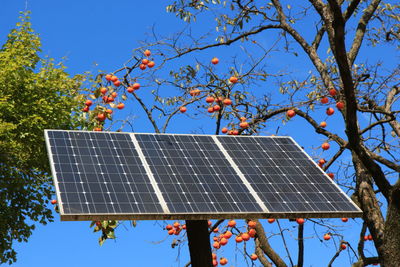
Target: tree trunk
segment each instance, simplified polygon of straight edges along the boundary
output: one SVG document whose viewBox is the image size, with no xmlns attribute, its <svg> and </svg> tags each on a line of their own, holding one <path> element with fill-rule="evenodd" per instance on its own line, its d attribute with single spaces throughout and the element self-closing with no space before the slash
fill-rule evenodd
<svg viewBox="0 0 400 267">
<path fill-rule="evenodd" d="M 208 220 L 187 220 L 186 225 L 189 247 L 190 254 L 191 260 L 191 267 L 212 267 L 212 255 L 211 250 L 209 233 L 208 226 Z"/>
<path fill-rule="evenodd" d="M 398 181 L 395 186 L 393 186 L 390 199 L 388 205 L 387 215 L 385 224 L 384 247 L 384 254 L 383 261 L 381 261 L 381 266 L 390 267 L 396 267 L 400 266 L 400 181 Z"/>
<path fill-rule="evenodd" d="M 353 153 L 353 162 L 356 170 L 357 178 L 357 191 L 358 199 L 364 212 L 364 219 L 374 240 L 374 243 L 377 250 L 381 266 L 390 267 L 400 267 L 400 185 L 400 181 L 392 187 L 386 217 L 386 221 L 384 221 L 380 209 L 379 204 L 376 198 L 371 182 L 372 182 L 372 178 L 362 164 L 355 153 Z"/>
<path fill-rule="evenodd" d="M 372 185 L 372 178 L 364 166 L 361 162 L 356 153 L 354 151 L 352 152 L 353 162 L 356 174 L 356 192 L 360 207 L 363 211 L 363 219 L 366 223 L 370 232 L 373 237 L 373 240 L 379 256 L 382 259 L 384 255 L 384 221 L 378 201 Z M 364 254 L 359 256 L 364 257 Z"/>
</svg>

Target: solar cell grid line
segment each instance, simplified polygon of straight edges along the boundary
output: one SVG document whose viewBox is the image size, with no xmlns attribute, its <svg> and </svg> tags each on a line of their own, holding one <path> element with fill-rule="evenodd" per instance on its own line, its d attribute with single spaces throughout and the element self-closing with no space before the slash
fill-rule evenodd
<svg viewBox="0 0 400 267">
<path fill-rule="evenodd" d="M 260 205 L 264 212 L 269 213 L 268 209 L 262 201 L 254 190 L 250 183 L 249 183 L 244 175 L 230 156 L 228 152 L 225 150 L 223 146 L 219 141 L 216 136 L 213 136 L 214 141 L 218 147 L 227 159 L 244 184 L 257 202 Z"/>
<path fill-rule="evenodd" d="M 239 137 L 219 136 L 218 138 L 240 169 L 244 174 L 265 204 L 272 213 L 305 213 L 316 214 L 338 212 L 359 213 L 360 211 L 351 201 L 347 196 L 308 156 L 291 138 L 285 137 Z"/>
<path fill-rule="evenodd" d="M 90 213 L 90 209 L 89 205 L 93 205 L 91 210 L 96 210 L 92 197 L 88 197 L 87 193 L 91 194 L 91 189 L 87 188 L 88 191 L 84 188 L 83 184 L 88 184 L 89 180 L 88 174 L 80 165 L 81 162 L 89 165 L 94 166 L 93 159 L 89 153 L 85 154 L 75 150 L 78 148 L 85 147 L 87 146 L 81 144 L 84 143 L 80 140 L 78 141 L 74 135 L 75 134 L 67 131 L 66 139 L 67 137 L 74 152 L 72 153 L 74 163 L 78 169 L 76 180 L 77 194 L 81 196 L 85 199 L 84 203 L 80 197 L 77 202 L 70 199 L 68 199 L 69 205 L 71 209 L 66 211 L 66 212 L 70 213 L 79 212 L 86 213 Z M 93 147 L 93 144 L 89 144 L 89 142 L 84 135 L 82 137 L 84 142 L 88 147 L 91 146 Z M 81 212 L 79 208 L 75 210 L 72 208 L 76 205 L 81 206 Z M 65 192 L 60 194 L 66 195 L 71 194 L 67 189 Z M 81 188 L 77 183 L 82 186 Z M 92 201 L 89 202 L 88 198 Z M 107 212 L 111 212 L 108 209 Z"/>
<path fill-rule="evenodd" d="M 149 180 L 143 170 L 143 166 L 128 134 L 122 133 L 105 133 L 77 131 L 68 131 L 46 130 L 46 137 L 54 181 L 59 202 L 61 218 L 62 220 L 100 218 L 110 214 L 116 215 L 131 214 L 153 214 L 162 212 L 161 207 L 155 197 Z"/>
<path fill-rule="evenodd" d="M 130 137 L 139 156 L 143 164 L 143 166 L 150 180 L 152 186 L 159 202 L 162 207 L 164 213 L 170 213 L 170 211 L 167 205 L 166 204 L 165 200 L 159 189 L 158 185 L 155 180 L 152 172 L 145 157 L 137 140 L 134 134 L 130 134 Z"/>
<path fill-rule="evenodd" d="M 211 136 L 177 135 L 135 134 L 138 141 L 170 210 L 174 213 L 230 213 L 237 212 L 258 213 L 263 211 L 245 187 L 213 141 Z"/>
</svg>

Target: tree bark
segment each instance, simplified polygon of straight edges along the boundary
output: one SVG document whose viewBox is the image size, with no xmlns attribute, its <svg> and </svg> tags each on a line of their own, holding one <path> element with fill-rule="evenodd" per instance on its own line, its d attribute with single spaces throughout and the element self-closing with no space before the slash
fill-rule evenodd
<svg viewBox="0 0 400 267">
<path fill-rule="evenodd" d="M 352 152 L 353 162 L 357 178 L 356 183 L 356 187 L 357 197 L 363 211 L 363 218 L 367 225 L 370 232 L 373 237 L 373 240 L 379 256 L 382 259 L 384 255 L 384 219 L 380 209 L 379 204 L 374 191 L 372 184 L 372 178 L 360 160 L 355 152 Z M 364 258 L 364 255 L 359 255 L 363 258 Z"/>
<path fill-rule="evenodd" d="M 208 227 L 208 220 L 187 220 L 186 223 L 188 242 L 191 260 L 191 267 L 212 267 L 212 256 L 210 242 Z"/>
<path fill-rule="evenodd" d="M 384 245 L 383 254 L 384 254 L 383 261 L 381 261 L 381 266 L 392 267 L 396 267 L 400 266 L 400 203 L 400 180 L 392 188 L 388 205 L 387 215 L 385 225 Z"/>
</svg>

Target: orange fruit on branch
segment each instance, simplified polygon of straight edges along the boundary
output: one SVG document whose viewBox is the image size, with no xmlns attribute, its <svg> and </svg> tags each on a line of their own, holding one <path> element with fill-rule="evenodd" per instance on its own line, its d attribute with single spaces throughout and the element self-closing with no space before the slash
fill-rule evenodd
<svg viewBox="0 0 400 267">
<path fill-rule="evenodd" d="M 330 147 L 329 143 L 326 142 L 322 144 L 321 147 L 323 150 L 328 150 Z"/>
<path fill-rule="evenodd" d="M 324 241 L 325 239 L 326 241 L 331 239 L 331 238 L 330 234 L 325 234 L 323 237 Z"/>
<path fill-rule="evenodd" d="M 206 102 L 209 103 L 213 103 L 215 99 L 213 98 L 215 97 L 209 96 L 206 98 Z"/>
<path fill-rule="evenodd" d="M 223 104 L 226 105 L 231 105 L 232 104 L 232 100 L 231 100 L 228 98 L 227 98 L 223 100 Z"/>
<path fill-rule="evenodd" d="M 106 117 L 105 114 L 101 113 L 100 112 L 97 116 L 97 119 L 100 121 L 105 121 Z"/>
<path fill-rule="evenodd" d="M 236 225 L 236 221 L 235 220 L 231 220 L 228 222 L 228 226 L 231 227 L 235 227 Z"/>
<path fill-rule="evenodd" d="M 322 99 L 320 100 L 322 104 L 327 104 L 329 101 L 330 100 L 326 97 L 322 97 L 324 98 L 320 98 Z"/>
<path fill-rule="evenodd" d="M 330 107 L 328 109 L 327 107 L 326 113 L 329 117 L 330 116 L 334 114 L 334 109 Z"/>
<path fill-rule="evenodd" d="M 294 110 L 288 110 L 286 114 L 287 116 L 287 117 L 291 118 L 295 116 L 296 114 Z"/>
<path fill-rule="evenodd" d="M 331 89 L 330 88 L 329 93 L 331 96 L 336 96 L 337 92 L 335 89 Z"/>
<path fill-rule="evenodd" d="M 255 228 L 257 224 L 257 222 L 251 220 L 247 223 L 249 228 Z"/>
<path fill-rule="evenodd" d="M 132 86 L 132 87 L 134 90 L 138 90 L 140 88 L 140 84 L 138 83 L 134 83 Z"/>
<path fill-rule="evenodd" d="M 105 95 L 107 92 L 108 91 L 107 88 L 103 87 L 101 88 L 100 89 L 100 93 L 103 95 Z"/>
<path fill-rule="evenodd" d="M 215 58 L 212 58 L 211 63 L 215 65 L 219 63 L 219 59 L 217 57 L 213 57 Z"/>
<path fill-rule="evenodd" d="M 234 84 L 238 82 L 238 78 L 234 76 L 231 76 L 229 79 L 230 82 Z"/>
<path fill-rule="evenodd" d="M 342 110 L 344 107 L 344 103 L 340 101 L 336 103 L 336 107 L 340 110 Z"/>
<path fill-rule="evenodd" d="M 218 111 L 222 108 L 218 105 L 214 105 L 216 106 L 213 106 L 213 110 L 216 111 Z"/>
<path fill-rule="evenodd" d="M 244 121 L 245 122 L 242 122 L 238 125 L 243 129 L 247 129 L 249 127 L 249 123 Z"/>
<path fill-rule="evenodd" d="M 145 50 L 144 53 L 145 56 L 148 57 L 152 54 L 151 53 L 150 50 Z"/>
</svg>

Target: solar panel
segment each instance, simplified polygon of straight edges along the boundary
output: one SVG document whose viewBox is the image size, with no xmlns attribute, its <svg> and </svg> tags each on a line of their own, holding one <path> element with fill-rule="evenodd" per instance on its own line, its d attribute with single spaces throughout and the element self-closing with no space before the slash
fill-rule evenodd
<svg viewBox="0 0 400 267">
<path fill-rule="evenodd" d="M 358 207 L 354 205 L 348 197 L 309 157 L 290 137 L 240 137 L 222 136 L 218 138 L 226 150 L 244 174 L 271 213 L 343 213 L 344 211 L 355 212 L 359 211 Z"/>
<path fill-rule="evenodd" d="M 351 217 L 360 216 L 361 212 L 334 182 L 330 180 L 323 172 L 291 138 L 283 137 L 257 137 L 194 135 L 152 134 L 46 130 L 46 139 L 56 190 L 62 220 L 141 219 L 202 219 L 225 218 L 260 218 L 273 217 L 277 218 L 310 217 Z"/>
</svg>

